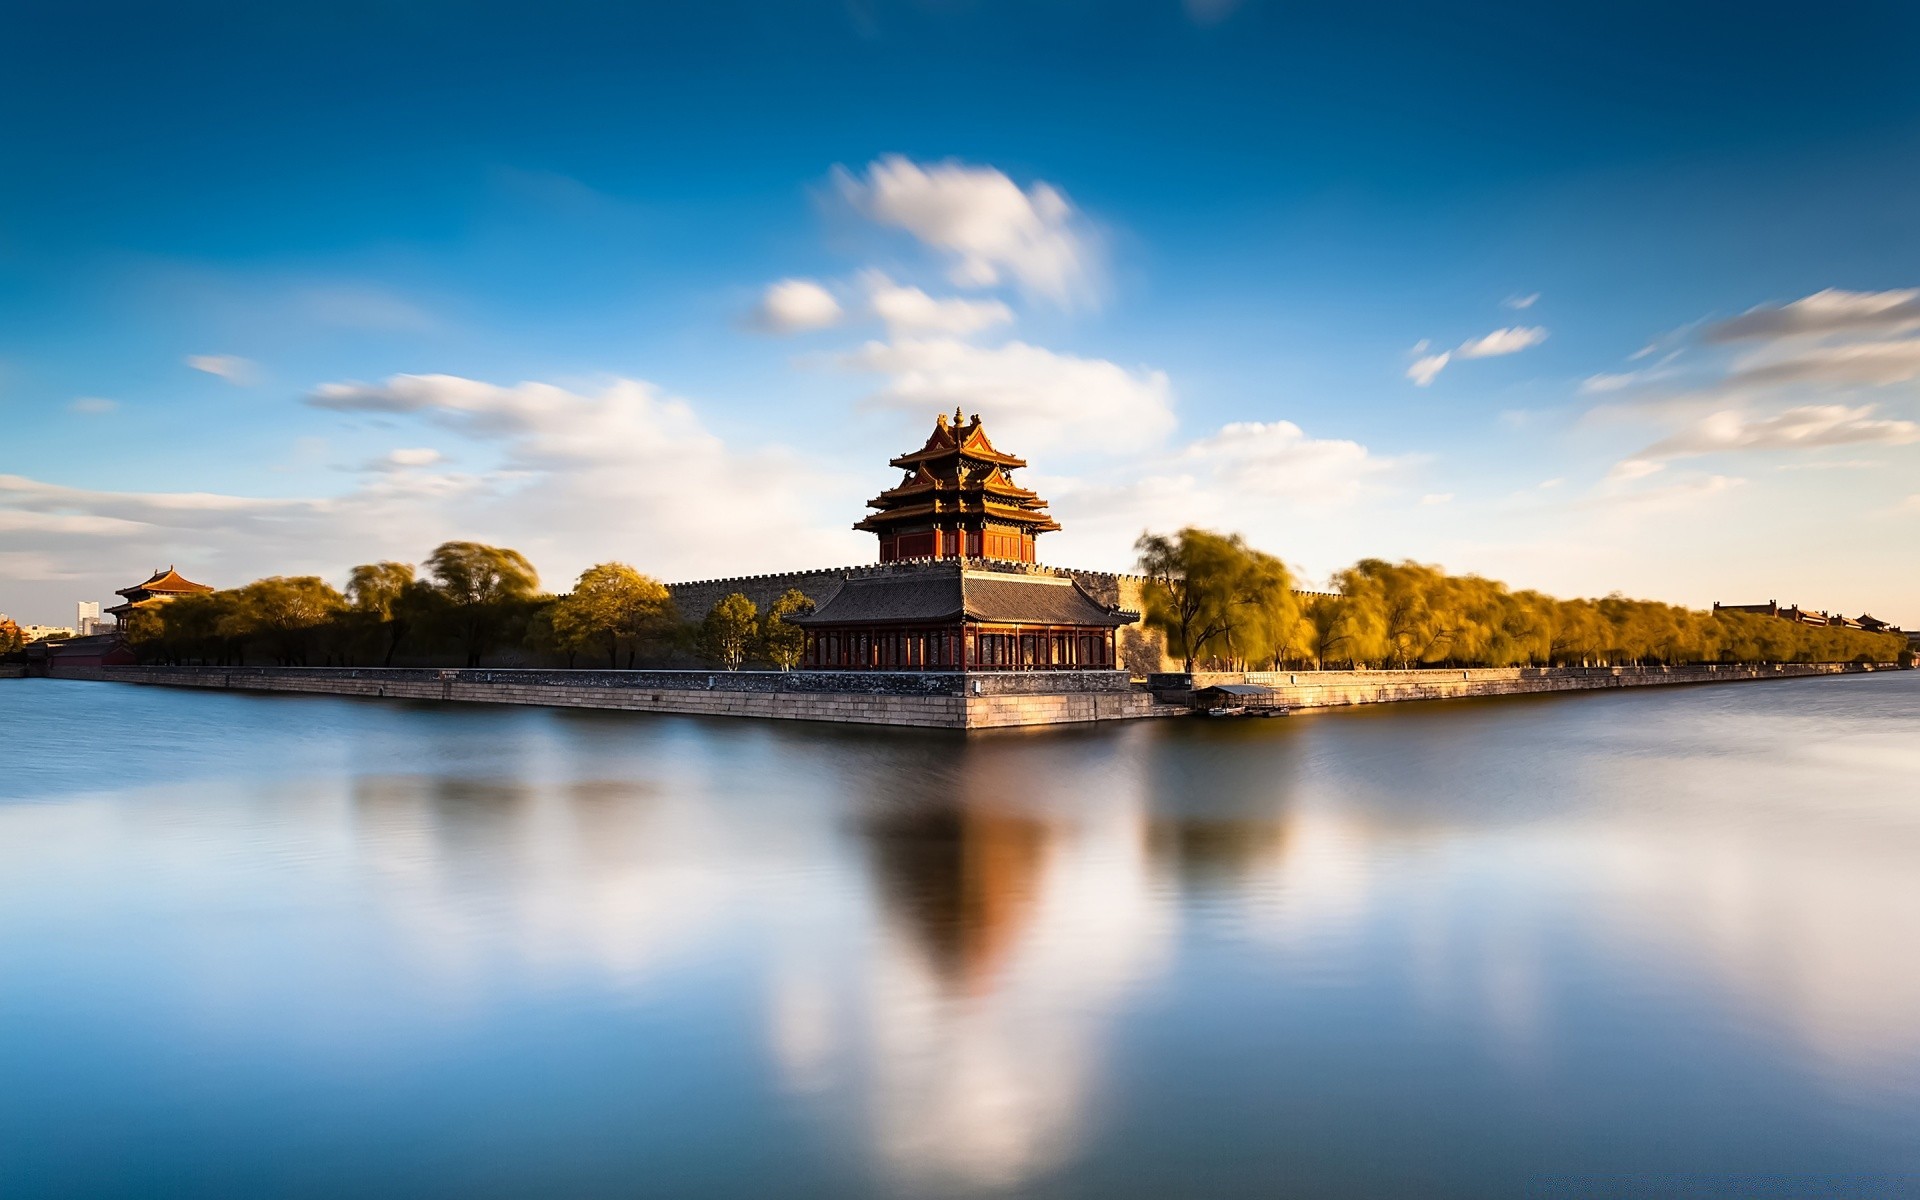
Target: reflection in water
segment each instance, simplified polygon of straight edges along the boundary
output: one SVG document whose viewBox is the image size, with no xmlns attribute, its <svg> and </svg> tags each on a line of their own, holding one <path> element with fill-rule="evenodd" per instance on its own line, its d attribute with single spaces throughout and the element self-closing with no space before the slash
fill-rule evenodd
<svg viewBox="0 0 1920 1200">
<path fill-rule="evenodd" d="M 1 1111 L 0 1194 L 139 1193 L 143 1166 L 200 1194 L 407 1194 L 628 1194 L 642 1176 L 677 1194 L 939 1194 L 1031 1190 L 1096 1195 L 1243 1194 L 1409 1191 L 1485 1195 L 1628 1168 L 1644 1179 L 1911 1177 L 1920 1169 L 1908 1132 L 1920 1118 L 1920 807 L 1920 677 L 1495 704 L 1240 724 L 1186 723 L 1029 736 L 968 737 L 539 713 L 179 696 L 182 713 L 212 703 L 232 733 L 231 761 L 176 784 L 99 786 L 93 773 L 0 806 L 0 1070 L 17 1083 Z M 149 693 L 53 684 L 12 716 L 27 739 L 78 704 L 149 703 Z M 77 1158 L 58 1149 L 105 1107 L 121 1111 L 106 1154 Z M 159 1098 L 185 1093 L 219 1120 L 183 1124 Z M 1378 1153 L 1383 1128 L 1405 1154 Z"/>
</svg>

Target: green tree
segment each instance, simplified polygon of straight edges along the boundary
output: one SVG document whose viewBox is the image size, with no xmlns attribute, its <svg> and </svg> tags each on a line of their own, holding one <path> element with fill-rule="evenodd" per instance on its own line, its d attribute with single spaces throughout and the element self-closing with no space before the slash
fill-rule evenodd
<svg viewBox="0 0 1920 1200">
<path fill-rule="evenodd" d="M 622 563 L 601 563 L 582 573 L 572 593 L 560 598 L 548 610 L 554 637 L 561 649 L 582 648 L 593 643 L 605 648 L 609 669 L 618 667 L 621 648 L 626 648 L 628 666 L 632 667 L 638 645 L 654 642 L 665 636 L 678 619 L 668 590 L 657 581 Z"/>
<path fill-rule="evenodd" d="M 504 629 L 516 616 L 524 616 L 538 590 L 538 576 L 531 564 L 518 551 L 471 542 L 444 542 L 426 560 L 435 593 L 442 604 L 451 629 L 464 649 L 467 667 L 478 666 L 484 653 L 499 639 Z"/>
<path fill-rule="evenodd" d="M 397 651 L 410 630 L 422 605 L 414 566 L 392 560 L 354 566 L 350 573 L 346 593 L 352 610 L 364 620 L 382 629 L 382 665 L 390 667 Z"/>
<path fill-rule="evenodd" d="M 775 600 L 769 608 L 762 634 L 763 651 L 768 661 L 782 671 L 791 670 L 797 666 L 805 652 L 806 636 L 803 627 L 789 623 L 787 618 L 811 613 L 815 607 L 814 601 L 799 590 L 790 588 Z"/>
<path fill-rule="evenodd" d="M 750 599 L 739 593 L 732 593 L 716 603 L 706 616 L 701 629 L 701 643 L 705 653 L 731 671 L 739 668 L 757 637 L 757 609 Z"/>
</svg>

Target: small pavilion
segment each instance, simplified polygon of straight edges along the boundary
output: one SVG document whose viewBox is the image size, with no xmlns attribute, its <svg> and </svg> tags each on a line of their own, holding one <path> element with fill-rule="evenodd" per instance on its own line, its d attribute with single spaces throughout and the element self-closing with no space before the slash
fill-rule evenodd
<svg viewBox="0 0 1920 1200">
<path fill-rule="evenodd" d="M 171 566 L 163 570 L 156 570 L 146 581 L 125 589 L 117 589 L 116 593 L 124 598 L 123 603 L 110 607 L 106 611 L 115 617 L 120 631 L 126 631 L 136 611 L 149 610 L 183 595 L 214 592 L 216 588 L 186 579 Z"/>
<path fill-rule="evenodd" d="M 881 562 L 894 568 L 849 578 L 817 611 L 791 620 L 807 632 L 802 668 L 870 670 L 1110 670 L 1116 666 L 1115 631 L 1139 618 L 1093 597 L 1072 575 L 1036 564 L 1035 537 L 1060 528 L 1038 495 L 1015 484 L 1008 473 L 1027 464 L 992 447 L 977 415 L 964 424 L 957 411 L 951 421 L 942 413 L 923 448 L 890 461 L 907 474 L 901 483 L 868 503 L 875 511 L 853 526 L 878 536 Z"/>
</svg>

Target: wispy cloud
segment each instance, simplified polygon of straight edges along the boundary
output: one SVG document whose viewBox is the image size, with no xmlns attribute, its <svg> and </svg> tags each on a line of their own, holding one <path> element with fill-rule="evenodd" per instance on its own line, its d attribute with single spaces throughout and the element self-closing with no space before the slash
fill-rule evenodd
<svg viewBox="0 0 1920 1200">
<path fill-rule="evenodd" d="M 1540 327 L 1504 327 L 1477 338 L 1469 339 L 1454 349 L 1420 357 L 1407 368 L 1406 377 L 1421 387 L 1429 386 L 1445 367 L 1455 359 L 1468 360 L 1505 356 L 1517 353 L 1542 342 L 1548 337 L 1548 331 Z M 1430 344 L 1424 340 L 1415 347 L 1416 353 Z"/>
<path fill-rule="evenodd" d="M 90 415 L 101 415 L 115 411 L 119 408 L 118 402 L 109 398 L 93 396 L 75 398 L 68 406 L 69 410 L 77 414 Z"/>
<path fill-rule="evenodd" d="M 185 365 L 194 370 L 217 377 L 236 385 L 247 385 L 255 381 L 256 375 L 255 366 L 250 360 L 234 355 L 189 355 L 184 360 Z"/>
<path fill-rule="evenodd" d="M 1784 305 L 1760 305 L 1735 318 L 1707 327 L 1702 340 L 1713 343 L 1837 334 L 1879 334 L 1920 328 L 1920 289 L 1861 292 L 1829 288 Z"/>
<path fill-rule="evenodd" d="M 1901 445 L 1920 442 L 1920 424 L 1910 421 L 1873 417 L 1874 406 L 1807 405 L 1765 417 L 1731 410 L 1713 413 L 1639 451 L 1613 468 L 1615 478 L 1636 478 L 1659 470 L 1662 460 L 1720 453 L 1800 450 L 1848 445 Z"/>
<path fill-rule="evenodd" d="M 1511 296 L 1502 302 L 1503 306 L 1515 310 L 1524 310 L 1532 308 L 1540 298 L 1540 292 L 1531 293 Z"/>
</svg>

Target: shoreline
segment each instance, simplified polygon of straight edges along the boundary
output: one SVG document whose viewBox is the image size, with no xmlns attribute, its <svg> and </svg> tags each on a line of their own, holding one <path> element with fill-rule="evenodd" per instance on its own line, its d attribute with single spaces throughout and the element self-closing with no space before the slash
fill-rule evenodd
<svg viewBox="0 0 1920 1200">
<path fill-rule="evenodd" d="M 1889 664 L 1786 664 L 1742 666 L 1720 664 L 1682 667 L 1494 668 L 1218 673 L 1149 676 L 1145 687 L 1116 671 L 1006 672 L 822 671 L 630 671 L 485 668 L 344 668 L 161 666 L 76 667 L 50 672 L 50 678 L 222 690 L 600 709 L 660 713 L 962 729 L 1031 727 L 1189 715 L 1192 690 L 1229 682 L 1268 686 L 1290 710 L 1309 711 L 1378 704 L 1866 674 L 1900 669 Z"/>
</svg>

